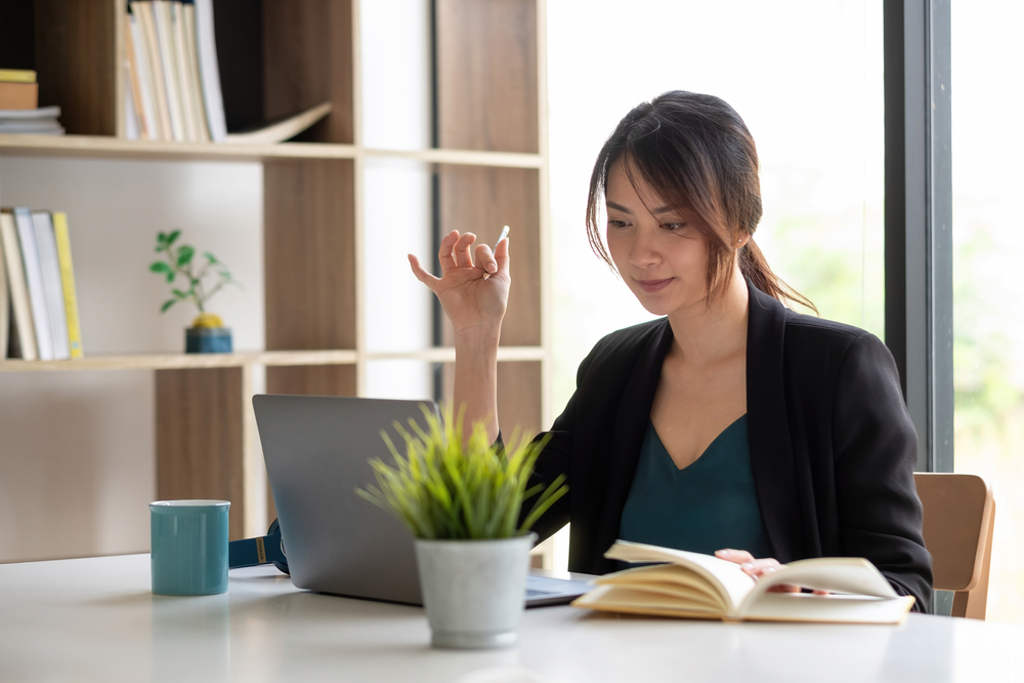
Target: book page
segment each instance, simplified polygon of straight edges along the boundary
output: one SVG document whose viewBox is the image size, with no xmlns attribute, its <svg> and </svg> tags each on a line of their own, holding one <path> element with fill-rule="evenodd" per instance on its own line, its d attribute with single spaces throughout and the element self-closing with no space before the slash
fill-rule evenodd
<svg viewBox="0 0 1024 683">
<path fill-rule="evenodd" d="M 682 567 L 675 565 L 655 565 L 626 570 L 599 577 L 594 581 L 599 585 L 619 585 L 629 588 L 670 596 L 704 606 L 709 606 L 725 614 L 726 606 L 723 600 L 716 590 L 702 577 Z"/>
<path fill-rule="evenodd" d="M 605 557 L 630 562 L 666 562 L 685 567 L 707 580 L 723 598 L 727 607 L 726 612 L 732 614 L 755 586 L 755 580 L 742 571 L 739 565 L 713 556 L 633 542 L 619 540 L 605 553 Z"/>
<path fill-rule="evenodd" d="M 758 598 L 744 615 L 744 619 L 750 621 L 783 621 L 829 623 L 899 624 L 903 621 L 915 602 L 914 598 L 909 596 L 889 598 L 843 595 L 818 596 L 809 594 L 766 593 Z"/>
<path fill-rule="evenodd" d="M 740 607 L 740 614 L 748 614 L 754 605 L 765 596 L 771 587 L 786 584 L 844 594 L 891 599 L 898 597 L 884 576 L 865 558 L 815 558 L 797 561 L 782 566 L 774 573 L 761 578 Z"/>
<path fill-rule="evenodd" d="M 575 607 L 607 611 L 669 616 L 688 616 L 719 619 L 724 615 L 719 608 L 711 605 L 699 605 L 687 600 L 681 600 L 665 595 L 642 590 L 638 590 L 622 586 L 601 585 L 573 601 L 571 605 Z"/>
</svg>

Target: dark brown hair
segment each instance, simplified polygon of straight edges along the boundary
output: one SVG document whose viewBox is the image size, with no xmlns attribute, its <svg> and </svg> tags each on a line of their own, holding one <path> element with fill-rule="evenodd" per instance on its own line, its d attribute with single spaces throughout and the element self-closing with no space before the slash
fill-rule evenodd
<svg viewBox="0 0 1024 683">
<path fill-rule="evenodd" d="M 817 312 L 811 301 L 787 285 L 773 273 L 752 237 L 762 216 L 758 159 L 755 144 L 744 122 L 731 106 L 718 97 L 682 91 L 670 91 L 637 106 L 623 118 L 600 152 L 592 174 L 587 205 L 587 228 L 589 241 L 596 254 L 614 268 L 613 263 L 602 241 L 599 217 L 611 168 L 621 160 L 632 183 L 637 172 L 668 205 L 681 211 L 693 211 L 701 218 L 696 224 L 708 243 L 707 296 L 709 301 L 718 296 L 729 282 L 737 237 L 745 234 L 750 236 L 740 251 L 739 262 L 741 271 L 757 288 L 775 298 L 797 302 Z"/>
</svg>

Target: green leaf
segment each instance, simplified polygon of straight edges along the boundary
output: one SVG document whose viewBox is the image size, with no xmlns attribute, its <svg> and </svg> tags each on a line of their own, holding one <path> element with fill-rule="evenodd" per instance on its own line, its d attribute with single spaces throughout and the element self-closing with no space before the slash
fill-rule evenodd
<svg viewBox="0 0 1024 683">
<path fill-rule="evenodd" d="M 183 245 L 178 249 L 177 264 L 178 267 L 184 267 L 190 263 L 194 254 L 194 248 L 187 245 Z"/>
<path fill-rule="evenodd" d="M 215 264 L 220 262 L 218 260 L 212 253 L 208 252 L 204 252 L 204 255 L 211 264 Z"/>
<path fill-rule="evenodd" d="M 177 299 L 172 299 L 165 301 L 161 308 L 161 313 L 165 312 L 172 306 L 177 302 Z"/>
<path fill-rule="evenodd" d="M 186 299 L 189 295 L 189 293 L 183 291 L 178 289 L 172 289 L 172 293 L 179 299 Z"/>
<path fill-rule="evenodd" d="M 168 247 L 174 243 L 181 234 L 181 230 L 173 230 L 170 234 L 166 236 L 166 242 Z"/>
<path fill-rule="evenodd" d="M 164 246 L 167 240 L 167 234 L 163 232 L 158 232 L 157 239 L 158 243 Z"/>
<path fill-rule="evenodd" d="M 156 273 L 169 274 L 173 274 L 173 271 L 169 265 L 169 264 L 163 261 L 159 261 L 151 264 L 149 268 L 150 271 Z"/>
<path fill-rule="evenodd" d="M 172 283 L 175 279 L 176 275 L 173 271 L 169 271 L 166 276 L 166 279 L 168 283 Z"/>
</svg>

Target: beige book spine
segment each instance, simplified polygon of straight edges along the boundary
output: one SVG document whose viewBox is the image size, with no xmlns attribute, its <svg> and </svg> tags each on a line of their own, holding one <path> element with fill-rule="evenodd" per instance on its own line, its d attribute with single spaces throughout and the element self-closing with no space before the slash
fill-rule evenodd
<svg viewBox="0 0 1024 683">
<path fill-rule="evenodd" d="M 0 216 L 0 238 L 3 242 L 4 257 L 6 261 L 13 313 L 18 332 L 23 360 L 38 360 L 38 351 L 35 340 L 36 334 L 32 317 L 26 280 L 21 258 L 20 248 L 13 216 L 10 212 L 2 212 Z"/>
<path fill-rule="evenodd" d="M 206 108 L 202 90 L 198 56 L 198 48 L 196 40 L 196 22 L 195 5 L 186 3 L 183 7 L 183 11 L 186 45 L 190 78 L 189 83 L 195 105 L 194 112 L 196 130 L 199 141 L 208 142 L 212 141 L 206 117 Z"/>
<path fill-rule="evenodd" d="M 147 119 L 145 110 L 142 101 L 142 88 L 138 62 L 134 50 L 130 15 L 124 14 L 125 36 L 125 47 L 127 74 L 130 81 L 130 87 L 133 105 L 139 125 L 139 137 L 143 139 L 149 139 L 149 128 L 151 124 Z"/>
<path fill-rule="evenodd" d="M 191 77 L 185 32 L 184 7 L 181 2 L 171 2 L 169 6 L 171 19 L 171 30 L 174 43 L 175 70 L 177 75 L 178 91 L 181 99 L 182 121 L 186 141 L 195 142 L 200 140 L 195 126 L 196 106 L 190 81 Z"/>
<path fill-rule="evenodd" d="M 164 141 L 170 141 L 174 140 L 167 97 L 167 80 L 162 67 L 158 40 L 156 34 L 154 18 L 154 9 L 152 0 L 136 1 L 131 4 L 133 13 L 139 20 L 147 50 L 148 61 L 153 75 L 153 89 L 159 126 L 159 140 Z"/>
</svg>

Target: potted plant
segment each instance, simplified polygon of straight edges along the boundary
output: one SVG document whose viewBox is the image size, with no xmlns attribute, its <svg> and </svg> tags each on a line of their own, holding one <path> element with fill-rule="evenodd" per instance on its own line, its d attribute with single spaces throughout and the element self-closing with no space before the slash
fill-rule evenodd
<svg viewBox="0 0 1024 683">
<path fill-rule="evenodd" d="M 356 490 L 358 494 L 396 517 L 413 534 L 422 593 L 434 647 L 459 648 L 501 647 L 514 644 L 524 604 L 529 552 L 538 537 L 530 529 L 537 519 L 568 490 L 561 477 L 545 488 L 541 485 L 525 488 L 545 441 L 533 442 L 524 437 L 509 451 L 501 444 L 490 444 L 484 424 L 474 423 L 469 439 L 462 439 L 462 410 L 454 421 L 450 409 L 443 421 L 424 407 L 426 431 L 410 419 L 411 432 L 396 423 L 395 427 L 406 443 L 403 457 L 386 433 L 382 433 L 395 462 L 393 467 L 378 459 L 370 460 L 378 485 Z M 537 496 L 522 525 L 518 524 L 524 500 Z"/>
<path fill-rule="evenodd" d="M 172 297 L 162 304 L 161 314 L 180 301 L 190 301 L 198 307 L 199 314 L 193 321 L 191 327 L 186 329 L 186 353 L 230 353 L 232 349 L 231 329 L 223 326 L 222 319 L 217 315 L 206 311 L 204 304 L 226 284 L 242 285 L 232 277 L 226 265 L 209 252 L 204 252 L 201 265 L 196 267 L 195 248 L 186 244 L 174 245 L 182 231 L 176 230 L 169 233 L 160 232 L 157 236 L 156 252 L 164 255 L 164 259 L 151 264 L 149 270 L 166 278 L 167 284 L 173 284 L 180 276 L 188 284 L 184 287 L 171 287 Z"/>
</svg>

